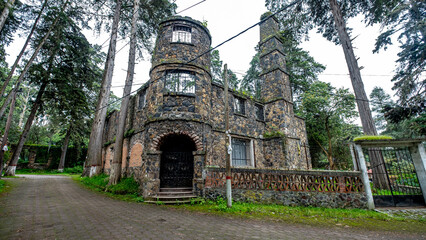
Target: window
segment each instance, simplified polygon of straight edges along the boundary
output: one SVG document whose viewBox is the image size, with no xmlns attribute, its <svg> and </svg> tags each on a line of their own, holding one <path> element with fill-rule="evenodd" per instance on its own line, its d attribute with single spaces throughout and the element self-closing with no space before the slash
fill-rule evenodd
<svg viewBox="0 0 426 240">
<path fill-rule="evenodd" d="M 264 106 L 263 106 L 259 104 L 255 104 L 256 118 L 258 120 L 264 121 Z"/>
<path fill-rule="evenodd" d="M 191 43 L 191 29 L 190 27 L 182 26 L 175 26 L 173 27 L 172 42 L 178 42 Z"/>
<path fill-rule="evenodd" d="M 138 106 L 139 111 L 141 109 L 145 106 L 146 102 L 146 91 L 143 91 L 139 93 Z"/>
<path fill-rule="evenodd" d="M 250 166 L 251 162 L 250 141 L 248 140 L 236 138 L 232 138 L 232 166 Z"/>
<path fill-rule="evenodd" d="M 195 77 L 193 73 L 186 71 L 172 71 L 174 72 L 169 72 L 166 74 L 165 83 L 165 88 L 168 92 L 183 93 L 195 93 Z"/>
<path fill-rule="evenodd" d="M 234 113 L 236 113 L 240 114 L 245 115 L 245 100 L 241 98 L 237 97 L 234 97 Z"/>
</svg>

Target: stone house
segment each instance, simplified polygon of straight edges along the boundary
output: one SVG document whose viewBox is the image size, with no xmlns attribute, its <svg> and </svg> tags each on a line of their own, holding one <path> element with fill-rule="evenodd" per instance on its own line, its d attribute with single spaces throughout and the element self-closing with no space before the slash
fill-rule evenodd
<svg viewBox="0 0 426 240">
<path fill-rule="evenodd" d="M 233 168 L 242 168 L 304 170 L 310 169 L 311 165 L 304 120 L 294 114 L 290 84 L 286 69 L 285 52 L 277 35 L 278 23 L 275 18 L 270 18 L 260 25 L 260 57 L 262 70 L 261 77 L 261 100 L 246 96 L 232 90 L 224 93 L 224 86 L 212 82 L 211 63 L 209 50 L 211 46 L 211 36 L 208 29 L 200 22 L 187 17 L 175 16 L 164 21 L 160 24 L 150 72 L 150 79 L 131 99 L 127 117 L 126 130 L 122 161 L 123 175 L 133 176 L 140 182 L 144 197 L 154 196 L 163 188 L 174 188 L 185 187 L 192 188 L 194 193 L 202 195 L 205 181 L 204 169 L 208 167 L 225 167 L 226 150 L 225 141 L 230 141 L 232 148 L 231 164 Z M 104 132 L 103 165 L 104 172 L 109 172 L 114 151 L 114 143 L 119 112 L 113 112 L 108 116 Z M 230 113 L 230 140 L 225 134 L 224 94 L 228 94 Z"/>
</svg>

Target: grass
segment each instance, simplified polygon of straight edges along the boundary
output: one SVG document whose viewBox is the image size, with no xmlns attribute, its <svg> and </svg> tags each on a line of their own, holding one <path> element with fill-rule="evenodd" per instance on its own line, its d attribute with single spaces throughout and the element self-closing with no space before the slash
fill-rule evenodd
<svg viewBox="0 0 426 240">
<path fill-rule="evenodd" d="M 112 186 L 108 186 L 109 176 L 105 174 L 101 174 L 90 178 L 88 177 L 72 176 L 73 180 L 86 187 L 92 190 L 103 193 L 111 197 L 122 200 L 126 201 L 135 202 L 143 202 L 144 198 L 138 195 L 139 184 L 135 181 L 133 177 L 127 178 L 122 178 L 118 184 Z"/>
<path fill-rule="evenodd" d="M 81 174 L 83 171 L 83 167 L 81 166 L 76 166 L 72 168 L 65 168 L 63 172 L 60 172 L 56 169 L 20 169 L 16 170 L 16 174 L 22 174 L 41 175 L 70 175 Z"/>
<path fill-rule="evenodd" d="M 234 202 L 232 208 L 227 208 L 225 199 L 220 198 L 216 201 L 212 201 L 201 199 L 192 202 L 192 204 L 169 206 L 174 208 L 225 216 L 233 217 L 250 218 L 262 220 L 269 220 L 289 223 L 293 223 L 327 227 L 336 227 L 364 229 L 379 231 L 409 232 L 414 233 L 426 233 L 426 218 L 421 218 L 416 220 L 408 219 L 401 217 L 394 217 L 381 213 L 375 211 L 359 209 L 340 209 L 309 207 L 294 207 L 278 205 L 259 204 L 251 203 Z"/>
<path fill-rule="evenodd" d="M 11 187 L 11 183 L 7 181 L 5 181 L 2 179 L 0 179 L 0 196 L 9 191 L 10 191 Z"/>
<path fill-rule="evenodd" d="M 277 222 L 292 223 L 315 226 L 340 228 L 345 229 L 349 228 L 358 229 L 380 231 L 390 231 L 402 233 L 426 233 L 426 219 L 422 218 L 414 220 L 401 217 L 394 217 L 381 213 L 375 211 L 359 209 L 340 209 L 309 207 L 294 207 L 278 205 L 234 202 L 232 208 L 227 208 L 225 199 L 219 198 L 215 201 L 199 198 L 193 200 L 191 204 L 173 205 L 166 205 L 164 207 L 230 217 L 234 217 L 254 219 Z M 131 178 L 123 179 L 115 187 L 107 187 L 109 177 L 104 174 L 91 178 L 75 176 L 72 178 L 85 187 L 117 199 L 132 202 L 143 202 L 143 198 L 137 195 L 138 188 L 137 183 Z M 162 205 L 160 201 L 158 205 Z"/>
</svg>

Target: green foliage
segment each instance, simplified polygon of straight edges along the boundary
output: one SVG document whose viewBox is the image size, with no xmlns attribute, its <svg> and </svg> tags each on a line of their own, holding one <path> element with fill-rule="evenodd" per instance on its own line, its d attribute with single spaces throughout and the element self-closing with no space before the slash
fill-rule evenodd
<svg viewBox="0 0 426 240">
<path fill-rule="evenodd" d="M 391 136 L 382 135 L 378 136 L 372 135 L 362 135 L 364 136 L 359 136 L 354 138 L 353 141 L 358 141 L 367 140 L 371 141 L 378 140 L 390 140 L 394 138 Z"/>
<path fill-rule="evenodd" d="M 110 193 L 114 195 L 137 195 L 139 187 L 139 184 L 135 181 L 133 177 L 126 178 L 122 178 L 116 185 L 107 186 L 109 181 L 109 176 L 105 174 L 101 174 L 93 177 L 83 177 L 82 176 L 81 181 L 84 185 L 92 187 L 101 191 L 109 192 Z"/>
<path fill-rule="evenodd" d="M 65 168 L 63 172 L 69 174 L 82 174 L 83 172 L 83 166 L 81 165 L 77 165 L 79 166 L 75 166 L 71 168 Z"/>
<path fill-rule="evenodd" d="M 130 129 L 126 131 L 124 135 L 124 138 L 127 138 L 133 136 L 133 135 L 135 131 L 134 129 Z"/>
<path fill-rule="evenodd" d="M 370 24 L 380 22 L 384 31 L 377 39 L 374 52 L 379 52 L 380 49 L 386 49 L 388 45 L 392 45 L 392 36 L 399 34 L 397 39 L 400 44 L 401 51 L 398 54 L 398 65 L 393 78 L 394 85 L 393 89 L 399 97 L 399 103 L 404 107 L 414 106 L 424 104 L 426 97 L 426 81 L 423 75 L 425 73 L 426 65 L 425 57 L 426 55 L 426 36 L 425 23 L 426 1 L 409 1 L 395 0 L 393 1 L 382 1 L 373 8 L 375 11 L 370 16 Z"/>
<path fill-rule="evenodd" d="M 51 174 L 60 175 L 72 175 L 81 174 L 83 170 L 83 167 L 81 166 L 74 166 L 76 167 L 68 168 L 64 168 L 64 172 L 60 172 L 56 169 L 28 169 L 26 168 L 22 169 L 18 169 L 16 170 L 16 174 L 23 174 L 42 175 L 53 175 Z"/>
<path fill-rule="evenodd" d="M 316 81 L 309 88 L 302 96 L 302 100 L 299 113 L 305 120 L 313 167 L 322 167 L 320 163 L 327 159 L 329 163 L 329 168 L 340 168 L 346 169 L 350 167 L 352 161 L 350 156 L 349 149 L 345 144 L 349 142 L 351 138 L 360 134 L 358 128 L 351 123 L 356 115 L 355 104 L 354 96 L 346 89 L 337 89 L 333 87 L 328 83 Z"/>
<path fill-rule="evenodd" d="M 0 179 L 0 194 L 4 191 L 5 185 L 5 181 Z"/>
<path fill-rule="evenodd" d="M 122 178 L 118 184 L 114 185 L 108 186 L 106 190 L 107 191 L 113 194 L 123 195 L 130 194 L 136 194 L 138 193 L 139 185 L 134 179 L 133 177 L 128 177 L 130 178 Z"/>
</svg>

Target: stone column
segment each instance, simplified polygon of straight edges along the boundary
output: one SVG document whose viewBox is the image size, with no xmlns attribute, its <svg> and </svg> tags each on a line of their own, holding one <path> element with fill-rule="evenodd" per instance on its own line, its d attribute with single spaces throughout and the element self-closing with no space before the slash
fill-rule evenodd
<svg viewBox="0 0 426 240">
<path fill-rule="evenodd" d="M 36 151 L 33 150 L 35 149 L 29 149 L 29 158 L 28 156 L 29 161 L 28 166 L 29 168 L 33 168 L 34 166 L 35 161 L 36 157 Z"/>
<path fill-rule="evenodd" d="M 422 190 L 423 196 L 426 203 L 426 154 L 425 149 L 423 143 L 419 143 L 409 148 L 417 175 L 421 190 Z"/>
<path fill-rule="evenodd" d="M 195 151 L 193 152 L 194 158 L 194 169 L 193 188 L 193 192 L 198 196 L 202 196 L 202 194 L 204 187 L 203 171 L 205 163 L 205 151 Z"/>
<path fill-rule="evenodd" d="M 144 166 L 143 173 L 144 175 L 142 183 L 142 193 L 144 198 L 148 198 L 153 196 L 157 194 L 159 192 L 160 188 L 160 178 L 159 180 L 160 171 L 161 151 L 151 151 L 146 153 L 144 161 Z"/>
<path fill-rule="evenodd" d="M 363 182 L 367 198 L 367 205 L 368 209 L 373 209 L 375 208 L 374 201 L 368 176 L 366 164 L 365 159 L 363 154 L 361 145 L 359 145 L 355 144 L 355 149 L 359 157 L 359 162 L 361 173 L 362 182 Z"/>
</svg>

